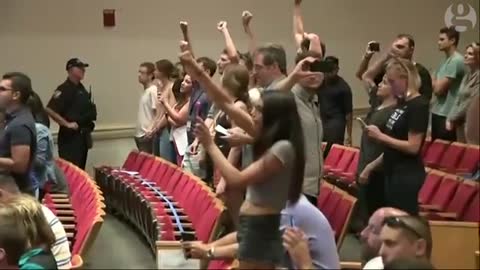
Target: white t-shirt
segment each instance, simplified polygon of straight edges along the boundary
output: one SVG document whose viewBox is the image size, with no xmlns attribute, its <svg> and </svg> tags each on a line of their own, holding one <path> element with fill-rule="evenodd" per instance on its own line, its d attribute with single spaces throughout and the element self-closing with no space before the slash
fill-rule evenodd
<svg viewBox="0 0 480 270">
<path fill-rule="evenodd" d="M 52 213 L 50 209 L 42 205 L 42 210 L 47 222 L 51 228 L 55 236 L 56 241 L 52 247 L 51 251 L 54 256 L 57 263 L 58 269 L 71 269 L 71 254 L 66 233 L 62 224 L 58 218 Z"/>
<path fill-rule="evenodd" d="M 379 256 L 372 259 L 365 264 L 363 269 L 366 270 L 383 269 L 384 269 L 384 267 L 382 257 Z"/>
<path fill-rule="evenodd" d="M 136 132 L 135 137 L 139 138 L 144 136 L 146 132 L 151 126 L 155 117 L 156 104 L 157 96 L 157 89 L 155 85 L 152 85 L 146 89 L 145 89 L 141 97 L 140 97 L 137 117 L 137 121 Z"/>
</svg>

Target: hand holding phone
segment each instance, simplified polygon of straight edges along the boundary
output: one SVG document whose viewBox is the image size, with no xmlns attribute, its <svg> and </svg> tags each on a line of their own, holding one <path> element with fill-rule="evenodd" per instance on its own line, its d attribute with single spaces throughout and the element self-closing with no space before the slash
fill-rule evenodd
<svg viewBox="0 0 480 270">
<path fill-rule="evenodd" d="M 215 131 L 225 136 L 229 136 L 230 134 L 227 129 L 226 129 L 222 126 L 221 125 L 217 125 L 215 128 Z"/>
<path fill-rule="evenodd" d="M 380 50 L 380 43 L 375 41 L 373 41 L 368 43 L 368 50 L 372 52 L 379 52 Z"/>
<path fill-rule="evenodd" d="M 363 130 L 364 129 L 368 126 L 367 125 L 362 118 L 358 117 L 356 119 L 360 124 Z"/>
</svg>

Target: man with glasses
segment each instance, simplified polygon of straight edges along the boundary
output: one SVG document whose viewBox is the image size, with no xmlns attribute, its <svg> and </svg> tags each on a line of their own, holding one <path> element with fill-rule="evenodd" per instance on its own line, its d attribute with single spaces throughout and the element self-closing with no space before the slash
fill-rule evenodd
<svg viewBox="0 0 480 270">
<path fill-rule="evenodd" d="M 383 227 L 380 236 L 382 243 L 379 254 L 382 258 L 383 264 L 388 264 L 395 260 L 413 258 L 426 260 L 430 259 L 432 248 L 432 237 L 430 227 L 428 221 L 420 217 L 412 216 L 401 216 L 397 217 L 389 217 L 385 219 Z"/>
<path fill-rule="evenodd" d="M 66 69 L 68 73 L 68 77 L 66 81 L 58 86 L 47 106 L 46 110 L 50 117 L 57 122 L 60 127 L 58 137 L 58 142 L 59 156 L 64 159 L 71 162 L 80 168 L 85 169 L 88 151 L 92 146 L 92 142 L 91 133 L 95 127 L 94 122 L 97 116 L 96 108 L 91 99 L 91 92 L 87 91 L 81 82 L 84 78 L 85 74 L 85 68 L 90 65 L 84 63 L 77 58 L 71 58 L 66 65 Z"/>
<path fill-rule="evenodd" d="M 0 110 L 5 112 L 6 116 L 5 126 L 3 131 L 0 136 L 0 171 L 9 171 L 14 178 L 17 185 L 21 192 L 35 196 L 35 188 L 30 179 L 29 174 L 36 149 L 36 133 L 35 122 L 30 111 L 26 106 L 26 103 L 33 91 L 30 78 L 25 74 L 18 72 L 11 72 L 3 75 L 0 84 Z"/>
<path fill-rule="evenodd" d="M 266 90 L 275 89 L 277 83 L 284 79 L 286 75 L 286 65 L 287 67 L 286 58 L 286 53 L 284 49 L 281 45 L 271 44 L 258 48 L 255 55 L 254 60 L 254 67 L 253 72 L 259 86 Z"/>
<path fill-rule="evenodd" d="M 407 213 L 398 209 L 392 208 L 381 208 L 376 211 L 373 214 L 369 219 L 368 224 L 360 234 L 361 245 L 362 263 L 364 265 L 364 269 L 381 269 L 383 266 L 381 257 L 378 256 L 382 243 L 380 236 L 384 220 L 388 217 L 395 216 L 402 216 L 407 215 Z"/>
</svg>

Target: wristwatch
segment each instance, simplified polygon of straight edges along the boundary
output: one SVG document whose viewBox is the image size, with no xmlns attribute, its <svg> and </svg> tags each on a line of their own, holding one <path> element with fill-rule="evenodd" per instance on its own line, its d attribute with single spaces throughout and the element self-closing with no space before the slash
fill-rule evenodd
<svg viewBox="0 0 480 270">
<path fill-rule="evenodd" d="M 211 260 L 214 259 L 214 255 L 215 247 L 212 246 L 207 252 L 207 259 Z"/>
</svg>

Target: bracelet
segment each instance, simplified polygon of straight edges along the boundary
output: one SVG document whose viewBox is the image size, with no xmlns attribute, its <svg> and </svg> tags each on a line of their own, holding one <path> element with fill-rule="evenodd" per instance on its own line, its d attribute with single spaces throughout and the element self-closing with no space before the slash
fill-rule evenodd
<svg viewBox="0 0 480 270">
<path fill-rule="evenodd" d="M 211 260 L 214 259 L 215 255 L 214 257 L 215 247 L 212 246 L 207 252 L 207 259 Z"/>
</svg>

